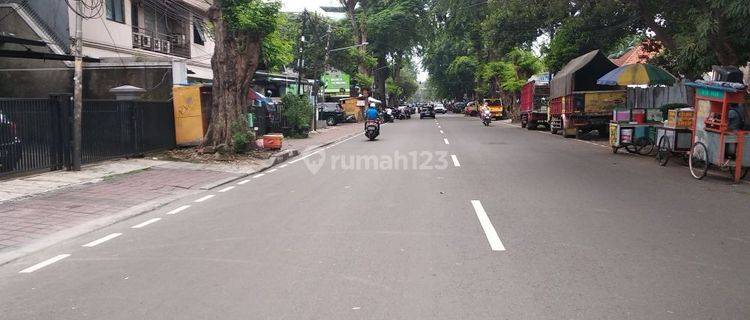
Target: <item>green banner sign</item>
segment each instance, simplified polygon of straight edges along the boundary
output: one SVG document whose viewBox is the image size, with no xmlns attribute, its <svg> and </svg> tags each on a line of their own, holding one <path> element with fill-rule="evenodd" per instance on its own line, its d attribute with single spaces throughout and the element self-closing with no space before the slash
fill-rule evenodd
<svg viewBox="0 0 750 320">
<path fill-rule="evenodd" d="M 322 76 L 321 79 L 325 84 L 325 88 L 324 93 L 327 94 L 341 96 L 348 96 L 349 92 L 350 84 L 350 75 L 340 72 L 335 72 L 333 73 L 328 73 Z"/>
</svg>

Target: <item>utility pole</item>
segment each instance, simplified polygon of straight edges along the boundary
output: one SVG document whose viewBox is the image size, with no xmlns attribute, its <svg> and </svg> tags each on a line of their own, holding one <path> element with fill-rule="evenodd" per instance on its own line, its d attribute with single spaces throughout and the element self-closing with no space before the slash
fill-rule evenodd
<svg viewBox="0 0 750 320">
<path fill-rule="evenodd" d="M 73 120 L 73 144 L 72 167 L 73 171 L 80 171 L 81 169 L 82 121 L 82 80 L 83 76 L 82 71 L 82 21 L 83 17 L 80 14 L 83 10 L 82 0 L 76 0 L 76 25 L 75 42 L 74 81 L 74 93 L 73 97 L 74 101 Z"/>
<path fill-rule="evenodd" d="M 299 46 L 298 71 L 297 69 L 298 74 L 297 81 L 297 94 L 298 96 L 302 94 L 301 86 L 302 80 L 302 69 L 304 66 L 304 60 L 303 55 L 304 51 L 305 39 L 304 33 L 306 28 L 307 18 L 308 14 L 306 8 L 302 14 L 301 32 Z"/>
<path fill-rule="evenodd" d="M 327 37 L 326 44 L 324 52 L 325 52 L 324 61 L 322 68 L 324 74 L 327 70 L 327 65 L 330 53 L 330 46 L 332 29 L 330 25 L 328 25 L 327 33 Z M 313 129 L 317 131 L 317 120 L 319 117 L 319 112 L 318 108 L 314 105 L 314 112 Z M 315 97 L 315 101 L 317 102 L 318 95 L 320 95 L 319 88 Z M 316 85 L 320 88 L 318 80 L 319 76 L 315 79 Z M 325 90 L 323 90 L 323 95 L 325 98 Z"/>
</svg>

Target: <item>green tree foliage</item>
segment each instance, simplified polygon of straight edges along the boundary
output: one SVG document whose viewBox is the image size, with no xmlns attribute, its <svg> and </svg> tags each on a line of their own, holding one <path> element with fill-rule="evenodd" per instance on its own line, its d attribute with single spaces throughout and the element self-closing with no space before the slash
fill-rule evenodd
<svg viewBox="0 0 750 320">
<path fill-rule="evenodd" d="M 451 62 L 446 71 L 446 77 L 449 83 L 452 93 L 450 94 L 450 98 L 461 99 L 466 95 L 467 97 L 473 91 L 475 84 L 475 78 L 479 65 L 479 64 L 475 56 L 458 56 Z"/>
<path fill-rule="evenodd" d="M 746 0 L 679 0 L 675 1 L 663 0 L 629 0 L 629 4 L 636 7 L 642 24 L 655 33 L 655 39 L 662 42 L 666 49 L 657 61 L 672 71 L 693 78 L 706 71 L 714 64 L 733 65 L 743 64 L 750 60 L 750 29 L 746 26 L 750 18 L 750 3 Z"/>
<path fill-rule="evenodd" d="M 308 99 L 303 96 L 298 96 L 295 94 L 287 94 L 282 97 L 282 104 L 284 108 L 283 114 L 286 118 L 289 124 L 295 128 L 298 131 L 304 128 L 309 128 L 313 115 L 313 109 Z"/>
<path fill-rule="evenodd" d="M 277 71 L 282 69 L 286 66 L 293 62 L 294 58 L 293 49 L 294 51 L 294 44 L 293 37 L 289 37 L 287 32 L 293 25 L 283 15 L 279 15 L 277 21 L 278 28 L 267 35 L 262 42 L 261 51 L 261 65 L 270 70 Z"/>
</svg>

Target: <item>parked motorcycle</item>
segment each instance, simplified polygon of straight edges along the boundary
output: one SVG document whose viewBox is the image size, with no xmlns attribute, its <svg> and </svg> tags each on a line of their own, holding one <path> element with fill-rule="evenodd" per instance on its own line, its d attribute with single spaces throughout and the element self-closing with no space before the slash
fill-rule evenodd
<svg viewBox="0 0 750 320">
<path fill-rule="evenodd" d="M 392 114 L 395 119 L 403 120 L 406 118 L 402 110 L 398 109 L 393 109 Z"/>
<path fill-rule="evenodd" d="M 373 120 L 367 120 L 365 124 L 365 136 L 371 141 L 375 140 L 379 134 L 379 124 L 377 121 Z"/>
<path fill-rule="evenodd" d="M 389 122 L 394 122 L 394 118 L 392 109 L 390 108 L 386 108 L 384 114 L 383 112 L 383 116 L 384 122 L 388 123 Z"/>
</svg>

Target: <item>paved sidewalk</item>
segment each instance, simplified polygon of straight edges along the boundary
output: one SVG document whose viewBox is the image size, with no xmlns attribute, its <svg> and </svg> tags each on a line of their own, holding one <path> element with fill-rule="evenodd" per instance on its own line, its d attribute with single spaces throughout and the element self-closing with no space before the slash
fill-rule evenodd
<svg viewBox="0 0 750 320">
<path fill-rule="evenodd" d="M 25 254 L 45 247 L 65 239 L 71 238 L 110 224 L 157 208 L 183 197 L 194 194 L 230 181 L 268 168 L 288 156 L 347 137 L 360 131 L 360 124 L 345 124 L 312 133 L 308 139 L 287 139 L 284 143 L 285 156 L 275 159 L 259 160 L 244 164 L 222 163 L 197 163 L 140 159 L 115 160 L 87 166 L 80 172 L 56 171 L 0 182 L 0 265 Z"/>
<path fill-rule="evenodd" d="M 0 252 L 18 247 L 59 231 L 76 226 L 82 223 L 118 213 L 132 207 L 157 201 L 154 206 L 162 204 L 159 199 L 173 199 L 177 196 L 183 196 L 199 192 L 199 187 L 203 184 L 233 176 L 231 173 L 201 170 L 179 169 L 170 169 L 155 167 L 130 174 L 108 178 L 101 182 L 63 189 L 24 200 L 3 203 L 0 213 Z"/>
<path fill-rule="evenodd" d="M 283 142 L 283 150 L 292 149 L 296 149 L 302 152 L 330 143 L 344 137 L 346 137 L 363 131 L 363 125 L 360 123 L 344 123 L 318 130 L 316 132 L 311 132 L 309 138 L 305 139 L 291 139 L 285 138 Z"/>
</svg>

